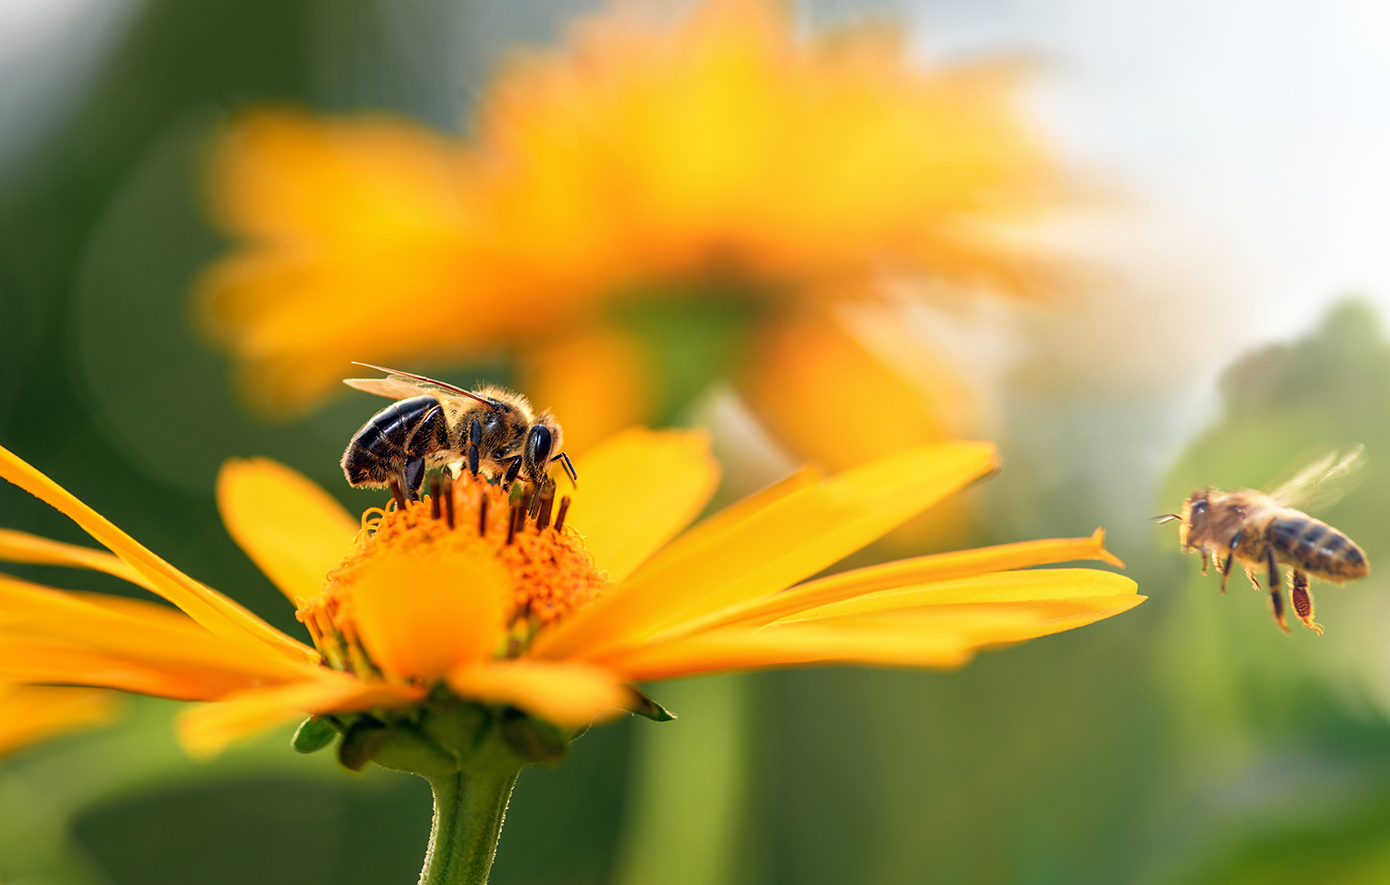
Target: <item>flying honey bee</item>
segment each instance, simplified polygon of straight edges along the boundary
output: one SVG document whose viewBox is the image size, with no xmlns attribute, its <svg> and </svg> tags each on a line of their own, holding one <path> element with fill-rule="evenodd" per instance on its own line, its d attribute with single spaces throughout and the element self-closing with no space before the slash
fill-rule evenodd
<svg viewBox="0 0 1390 885">
<path fill-rule="evenodd" d="M 1366 576 L 1370 568 L 1364 553 L 1347 535 L 1295 507 L 1328 506 L 1336 500 L 1350 478 L 1365 465 L 1364 448 L 1359 446 L 1339 459 L 1332 453 L 1306 466 L 1290 479 L 1267 493 L 1246 489 L 1220 491 L 1210 487 L 1193 492 L 1186 500 L 1181 514 L 1167 514 L 1158 518 L 1163 522 L 1181 520 L 1179 539 L 1184 553 L 1198 551 L 1203 558 L 1203 574 L 1207 573 L 1208 562 L 1220 569 L 1222 594 L 1234 560 L 1240 561 L 1250 582 L 1259 590 L 1258 570 L 1267 569 L 1271 608 L 1280 628 L 1289 633 L 1283 611 L 1279 564 L 1291 568 L 1290 600 L 1294 611 L 1307 627 L 1321 635 L 1324 629 L 1314 621 L 1313 599 L 1309 590 L 1309 575 L 1338 584 Z"/>
<path fill-rule="evenodd" d="M 387 373 L 387 378 L 344 380 L 349 387 L 397 400 L 373 416 L 350 440 L 341 462 L 349 484 L 356 487 L 385 487 L 394 479 L 405 495 L 417 500 L 427 467 L 446 464 L 456 471 L 464 463 L 470 471 L 509 485 L 519 477 L 539 487 L 549 480 L 548 467 L 553 459 L 561 464 L 572 482 L 577 479 L 571 460 L 560 450 L 563 440 L 562 428 L 548 410 L 537 414 L 524 396 L 495 386 L 470 391 L 419 375 L 362 363 L 355 364 Z"/>
</svg>

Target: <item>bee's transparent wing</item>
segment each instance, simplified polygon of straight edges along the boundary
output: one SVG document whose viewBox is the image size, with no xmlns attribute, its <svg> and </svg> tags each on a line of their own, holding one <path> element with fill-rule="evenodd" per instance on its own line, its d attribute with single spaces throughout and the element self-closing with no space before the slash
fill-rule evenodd
<svg viewBox="0 0 1390 885">
<path fill-rule="evenodd" d="M 1358 445 L 1344 453 L 1330 451 L 1308 463 L 1268 491 L 1269 495 L 1283 505 L 1302 510 L 1312 510 L 1330 508 L 1365 478 L 1364 469 L 1368 462 L 1364 446 Z"/>
<path fill-rule="evenodd" d="M 396 400 L 404 399 L 430 392 L 443 393 L 452 396 L 460 396 L 471 399 L 490 405 L 489 401 L 472 392 L 437 380 L 407 372 L 363 363 L 353 363 L 387 373 L 388 378 L 366 379 L 345 379 L 344 383 L 355 389 Z"/>
<path fill-rule="evenodd" d="M 343 380 L 345 384 L 357 390 L 396 400 L 400 400 L 420 395 L 429 391 L 426 387 L 396 378 L 352 378 Z"/>
</svg>

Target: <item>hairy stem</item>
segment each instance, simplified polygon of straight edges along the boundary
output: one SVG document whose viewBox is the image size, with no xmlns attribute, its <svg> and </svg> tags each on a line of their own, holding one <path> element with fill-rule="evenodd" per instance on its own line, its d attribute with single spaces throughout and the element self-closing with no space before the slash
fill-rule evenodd
<svg viewBox="0 0 1390 885">
<path fill-rule="evenodd" d="M 428 777 L 434 795 L 434 816 L 429 846 L 419 885 L 484 885 L 488 879 L 507 806 L 519 772 L 517 768 L 505 767 L 494 771 L 456 772 Z"/>
</svg>

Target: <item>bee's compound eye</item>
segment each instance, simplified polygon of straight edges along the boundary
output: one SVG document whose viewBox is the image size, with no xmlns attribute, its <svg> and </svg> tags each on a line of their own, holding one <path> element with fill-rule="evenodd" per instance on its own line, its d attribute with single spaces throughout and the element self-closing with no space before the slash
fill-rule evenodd
<svg viewBox="0 0 1390 885">
<path fill-rule="evenodd" d="M 1193 512 L 1198 514 L 1205 513 L 1208 508 L 1208 502 L 1205 500 L 1199 500 L 1193 504 Z"/>
<path fill-rule="evenodd" d="M 542 469 L 549 463 L 553 444 L 553 437 L 548 427 L 539 424 L 532 427 L 527 438 L 526 460 L 538 469 Z"/>
</svg>

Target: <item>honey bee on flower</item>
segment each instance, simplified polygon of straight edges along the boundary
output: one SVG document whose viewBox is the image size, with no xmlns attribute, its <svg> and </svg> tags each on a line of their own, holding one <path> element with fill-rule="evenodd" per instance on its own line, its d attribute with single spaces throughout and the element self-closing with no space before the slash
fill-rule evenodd
<svg viewBox="0 0 1390 885">
<path fill-rule="evenodd" d="M 375 415 L 352 436 L 342 460 L 343 471 L 352 486 L 380 487 L 391 485 L 396 494 L 417 501 L 427 467 L 437 463 L 456 468 L 465 462 L 470 471 L 509 486 L 520 476 L 538 491 L 549 483 L 548 467 L 553 459 L 561 464 L 572 482 L 578 479 L 570 459 L 562 450 L 563 431 L 550 411 L 537 413 L 524 396 L 495 386 L 470 391 L 420 375 L 358 363 L 388 374 L 385 379 L 346 379 L 349 387 L 398 400 Z"/>
</svg>

